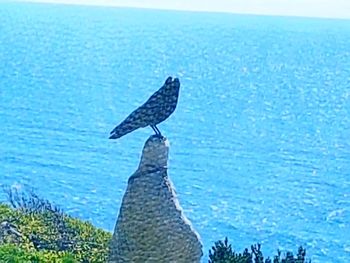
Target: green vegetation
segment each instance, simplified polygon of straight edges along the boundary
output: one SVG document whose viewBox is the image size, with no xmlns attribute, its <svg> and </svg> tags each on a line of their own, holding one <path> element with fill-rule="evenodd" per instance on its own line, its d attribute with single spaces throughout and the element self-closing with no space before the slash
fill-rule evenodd
<svg viewBox="0 0 350 263">
<path fill-rule="evenodd" d="M 301 263 L 312 262 L 310 261 L 306 261 L 305 257 L 306 255 L 306 251 L 303 247 L 299 247 L 298 253 L 295 258 L 292 252 L 287 252 L 285 256 L 281 256 L 281 251 L 278 250 L 278 254 L 271 260 L 270 258 L 264 259 L 263 255 L 261 251 L 261 245 L 252 245 L 250 251 L 246 248 L 243 253 L 235 253 L 229 243 L 227 238 L 223 241 L 217 241 L 209 252 L 209 263 L 271 263 Z"/>
<path fill-rule="evenodd" d="M 71 217 L 55 206 L 48 201 L 41 198 L 32 192 L 26 193 L 20 193 L 15 190 L 6 190 L 9 204 L 0 204 L 0 262 L 13 263 L 73 263 L 77 262 L 88 263 L 92 263 L 107 262 L 109 242 L 112 236 L 112 233 L 96 228 L 91 224 Z M 268 258 L 264 260 L 260 244 L 252 246 L 250 250 L 246 249 L 240 254 L 234 252 L 226 237 L 225 241 L 217 241 L 209 252 L 209 263 L 306 263 L 305 257 L 306 251 L 301 246 L 295 258 L 291 251 L 282 256 L 280 250 L 272 260 Z"/>
<path fill-rule="evenodd" d="M 67 252 L 60 252 L 38 251 L 29 251 L 12 244 L 0 245 L 0 262 L 22 263 L 43 262 L 71 263 L 76 262 L 75 257 L 71 254 Z"/>
<path fill-rule="evenodd" d="M 106 262 L 109 242 L 112 236 L 109 232 L 96 228 L 92 224 L 70 217 L 46 200 L 40 198 L 33 193 L 25 194 L 10 190 L 8 194 L 10 205 L 0 204 L 0 262 L 35 262 L 39 263 L 50 262 L 64 263 L 73 262 Z"/>
</svg>

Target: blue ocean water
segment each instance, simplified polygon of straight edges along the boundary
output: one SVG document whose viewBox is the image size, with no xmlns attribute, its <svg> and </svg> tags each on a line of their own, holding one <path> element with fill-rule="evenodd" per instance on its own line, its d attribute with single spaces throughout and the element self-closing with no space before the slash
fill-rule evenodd
<svg viewBox="0 0 350 263">
<path fill-rule="evenodd" d="M 213 242 L 227 236 L 238 252 L 256 242 L 262 243 L 264 255 L 272 255 L 277 249 L 297 251 L 299 245 L 304 245 L 313 262 L 350 262 L 350 21 L 163 11 L 39 4 L 1 3 L 0 8 L 0 115 L 2 133 L 0 139 L 0 184 L 21 188 L 34 188 L 38 194 L 56 203 L 71 214 L 112 232 L 128 178 L 137 167 L 144 142 L 153 132 L 150 128 L 139 130 L 116 141 L 107 140 L 109 131 L 160 87 L 168 75 L 179 77 L 182 85 L 178 107 L 174 114 L 158 127 L 170 141 L 170 175 L 185 213 L 201 236 L 205 255 Z"/>
</svg>

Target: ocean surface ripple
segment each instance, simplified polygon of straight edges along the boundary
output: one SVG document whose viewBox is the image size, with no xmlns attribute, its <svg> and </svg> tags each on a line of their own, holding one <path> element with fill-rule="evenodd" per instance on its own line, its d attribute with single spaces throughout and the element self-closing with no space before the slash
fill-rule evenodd
<svg viewBox="0 0 350 263">
<path fill-rule="evenodd" d="M 163 11 L 39 4 L 2 3 L 0 8 L 0 116 L 2 133 L 0 140 L 0 184 L 21 188 L 34 188 L 38 194 L 54 202 L 70 214 L 89 221 L 112 232 L 128 177 L 136 170 L 144 141 L 154 132 L 149 128 L 141 129 L 116 141 L 107 140 L 109 131 L 158 89 L 168 75 L 179 77 L 182 83 L 178 108 L 170 118 L 159 126 L 170 142 L 170 175 L 185 213 L 201 236 L 205 255 L 214 242 L 227 236 L 238 252 L 256 242 L 263 243 L 263 253 L 271 256 L 277 248 L 296 251 L 299 245 L 304 245 L 313 262 L 349 262 L 350 252 L 350 21 Z M 0 199 L 6 199 L 2 192 Z"/>
</svg>

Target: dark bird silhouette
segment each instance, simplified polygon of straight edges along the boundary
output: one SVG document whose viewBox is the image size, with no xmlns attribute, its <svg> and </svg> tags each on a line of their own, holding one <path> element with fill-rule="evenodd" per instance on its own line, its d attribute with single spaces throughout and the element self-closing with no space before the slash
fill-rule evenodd
<svg viewBox="0 0 350 263">
<path fill-rule="evenodd" d="M 150 126 L 158 136 L 162 136 L 159 130 L 156 125 L 162 122 L 168 118 L 172 114 L 176 108 L 179 94 L 180 83 L 178 78 L 168 77 L 165 82 L 163 86 L 157 91 L 142 105 L 134 111 L 122 122 L 111 131 L 109 139 L 116 139 L 121 137 L 139 128 Z"/>
</svg>

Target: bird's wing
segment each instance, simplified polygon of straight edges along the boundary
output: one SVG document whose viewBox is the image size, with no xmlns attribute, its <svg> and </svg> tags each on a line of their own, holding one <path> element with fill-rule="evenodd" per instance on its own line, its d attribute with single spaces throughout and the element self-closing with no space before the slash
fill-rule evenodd
<svg viewBox="0 0 350 263">
<path fill-rule="evenodd" d="M 149 98 L 145 103 L 135 110 L 121 123 L 114 128 L 110 133 L 112 138 L 118 138 L 138 128 L 148 126 L 153 120 L 155 115 L 160 111 L 162 106 L 162 102 L 164 99 L 165 91 L 169 85 L 173 85 L 176 79 L 173 81 L 172 77 L 168 77 L 162 87 L 151 96 Z"/>
</svg>

